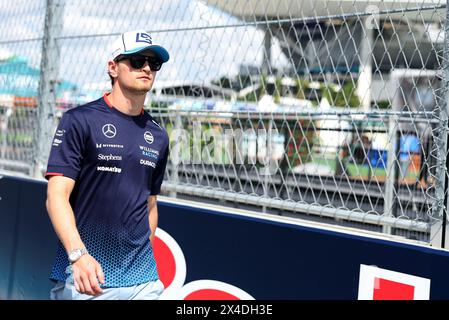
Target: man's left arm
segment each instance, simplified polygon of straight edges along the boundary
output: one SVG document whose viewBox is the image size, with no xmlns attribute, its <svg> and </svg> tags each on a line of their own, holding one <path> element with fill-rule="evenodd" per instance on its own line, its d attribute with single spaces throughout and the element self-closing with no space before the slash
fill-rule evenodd
<svg viewBox="0 0 449 320">
<path fill-rule="evenodd" d="M 153 241 L 154 237 L 158 223 L 158 218 L 157 201 L 157 197 L 156 195 L 152 195 L 148 197 L 149 222 L 150 229 L 151 231 L 150 238 L 151 244 Z"/>
</svg>

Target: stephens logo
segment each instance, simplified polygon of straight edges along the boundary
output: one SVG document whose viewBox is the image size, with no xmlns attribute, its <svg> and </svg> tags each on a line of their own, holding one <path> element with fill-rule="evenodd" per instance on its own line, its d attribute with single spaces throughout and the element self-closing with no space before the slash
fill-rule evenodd
<svg viewBox="0 0 449 320">
<path fill-rule="evenodd" d="M 120 161 L 122 160 L 122 156 L 116 156 L 111 154 L 107 155 L 99 154 L 98 156 L 98 160 L 111 161 Z"/>
<path fill-rule="evenodd" d="M 151 132 L 147 131 L 144 134 L 144 138 L 147 143 L 152 144 L 154 140 L 154 138 Z"/>
<path fill-rule="evenodd" d="M 107 124 L 102 127 L 102 133 L 108 138 L 112 138 L 116 136 L 117 131 L 115 126 L 111 124 Z"/>
</svg>

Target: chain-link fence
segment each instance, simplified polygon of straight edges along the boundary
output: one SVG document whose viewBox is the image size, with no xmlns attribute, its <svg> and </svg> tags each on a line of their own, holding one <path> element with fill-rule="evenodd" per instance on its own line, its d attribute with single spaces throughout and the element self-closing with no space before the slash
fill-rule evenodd
<svg viewBox="0 0 449 320">
<path fill-rule="evenodd" d="M 68 109 L 97 98 L 110 89 L 106 68 L 110 44 L 120 32 L 143 28 L 170 51 L 171 59 L 161 70 L 145 106 L 166 128 L 171 137 L 171 156 L 163 186 L 166 193 L 172 196 L 211 201 L 243 208 L 347 225 L 420 240 L 444 247 L 447 196 L 446 166 L 447 144 L 447 79 L 446 2 L 436 0 L 414 1 L 253 0 L 167 1 L 111 1 L 36 0 L 34 1 L 0 2 L 0 169 L 42 177 L 57 118 Z"/>
</svg>

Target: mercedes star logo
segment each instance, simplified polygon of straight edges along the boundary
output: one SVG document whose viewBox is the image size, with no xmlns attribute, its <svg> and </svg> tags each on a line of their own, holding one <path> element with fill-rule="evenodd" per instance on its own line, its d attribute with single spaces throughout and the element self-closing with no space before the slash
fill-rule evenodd
<svg viewBox="0 0 449 320">
<path fill-rule="evenodd" d="M 103 126 L 102 129 L 103 134 L 108 138 L 112 138 L 116 136 L 117 131 L 114 125 L 110 124 L 107 124 Z"/>
</svg>

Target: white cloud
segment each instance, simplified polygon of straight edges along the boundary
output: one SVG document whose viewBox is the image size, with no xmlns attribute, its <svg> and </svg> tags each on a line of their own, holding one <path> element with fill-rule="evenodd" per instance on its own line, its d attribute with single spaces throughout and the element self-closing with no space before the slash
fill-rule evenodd
<svg viewBox="0 0 449 320">
<path fill-rule="evenodd" d="M 159 0 L 147 1 L 123 0 L 118 2 L 114 0 L 84 1 L 66 0 L 64 7 L 64 28 L 60 31 L 63 38 L 58 41 L 60 48 L 60 78 L 80 84 L 107 81 L 106 66 L 109 46 L 119 32 L 142 28 L 152 32 L 153 38 L 168 49 L 172 58 L 163 68 L 158 76 L 161 81 L 178 80 L 200 82 L 206 82 L 224 75 L 235 75 L 240 64 L 260 64 L 262 59 L 263 42 L 263 32 L 251 26 L 241 27 L 210 28 L 214 26 L 222 26 L 240 23 L 238 19 L 200 1 L 178 0 Z M 29 10 L 25 8 L 29 2 L 22 0 L 14 6 L 7 7 L 0 16 L 0 36 L 16 40 L 42 37 L 45 8 L 42 0 Z M 41 41 L 22 43 L 20 41 L 10 45 L 0 45 L 15 54 L 26 55 L 35 66 L 39 66 L 40 59 Z M 272 57 L 275 65 L 285 64 L 286 60 L 275 41 Z M 13 35 L 6 25 L 14 25 Z M 205 29 L 190 30 L 199 27 L 208 27 Z M 0 8 L 5 7 L 4 2 Z"/>
</svg>

